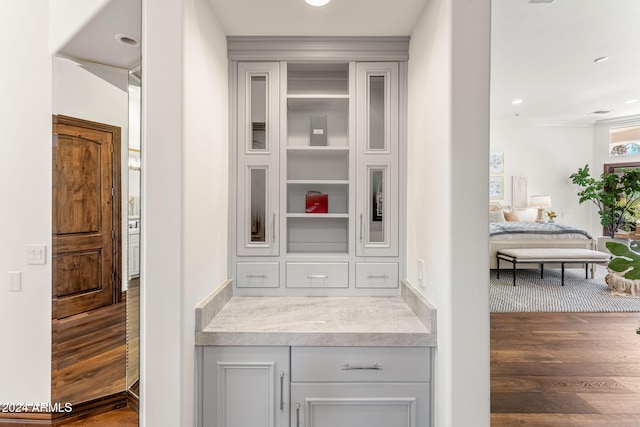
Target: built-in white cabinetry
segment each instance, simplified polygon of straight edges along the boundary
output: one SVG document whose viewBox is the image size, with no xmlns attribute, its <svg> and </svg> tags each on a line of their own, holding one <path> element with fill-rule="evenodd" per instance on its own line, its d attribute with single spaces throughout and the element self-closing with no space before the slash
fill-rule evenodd
<svg viewBox="0 0 640 427">
<path fill-rule="evenodd" d="M 232 183 L 231 194 L 235 195 L 232 216 L 236 228 L 232 272 L 239 295 L 315 295 L 301 290 L 323 289 L 331 295 L 389 295 L 398 293 L 403 271 L 401 245 L 403 238 L 401 215 L 403 200 L 400 172 L 403 159 L 402 106 L 406 99 L 402 88 L 407 62 L 395 61 L 314 60 L 252 61 L 243 53 L 245 59 L 232 61 L 232 92 L 235 127 L 231 137 L 235 179 Z"/>
<path fill-rule="evenodd" d="M 430 350 L 425 347 L 203 347 L 202 424 L 208 427 L 304 427 L 351 427 L 356 426 L 379 427 L 425 427 L 430 425 Z"/>
<path fill-rule="evenodd" d="M 398 63 L 357 63 L 357 93 L 358 97 L 356 138 L 357 154 L 356 210 L 358 215 L 358 233 L 357 256 L 398 256 L 399 248 L 399 178 L 398 174 L 399 154 L 399 94 Z"/>
<path fill-rule="evenodd" d="M 236 195 L 236 205 L 238 216 L 236 227 L 237 252 L 239 256 L 277 256 L 279 252 L 278 238 L 279 194 L 280 123 L 279 116 L 279 62 L 269 63 L 239 63 L 237 73 L 237 98 L 238 102 L 237 115 L 238 119 L 235 146 L 237 162 L 236 187 L 232 189 Z"/>
<path fill-rule="evenodd" d="M 203 347 L 202 384 L 202 426 L 209 427 L 289 427 L 289 412 L 290 370 L 289 347 L 222 347 Z"/>
</svg>

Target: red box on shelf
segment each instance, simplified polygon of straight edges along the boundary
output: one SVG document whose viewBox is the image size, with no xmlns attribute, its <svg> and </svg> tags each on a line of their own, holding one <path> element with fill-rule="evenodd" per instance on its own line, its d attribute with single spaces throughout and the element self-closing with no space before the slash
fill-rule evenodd
<svg viewBox="0 0 640 427">
<path fill-rule="evenodd" d="M 306 213 L 328 213 L 328 194 L 323 194 L 317 191 L 308 191 L 306 195 Z"/>
</svg>

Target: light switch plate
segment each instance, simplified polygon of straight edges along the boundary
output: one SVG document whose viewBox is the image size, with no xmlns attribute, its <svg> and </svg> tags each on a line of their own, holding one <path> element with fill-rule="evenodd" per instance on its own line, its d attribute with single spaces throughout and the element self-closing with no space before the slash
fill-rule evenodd
<svg viewBox="0 0 640 427">
<path fill-rule="evenodd" d="M 8 290 L 13 292 L 17 292 L 21 291 L 21 272 L 19 271 L 9 271 L 8 274 Z"/>
<path fill-rule="evenodd" d="M 46 245 L 42 244 L 31 244 L 27 246 L 26 254 L 27 258 L 27 264 L 33 265 L 42 264 L 46 264 Z"/>
</svg>

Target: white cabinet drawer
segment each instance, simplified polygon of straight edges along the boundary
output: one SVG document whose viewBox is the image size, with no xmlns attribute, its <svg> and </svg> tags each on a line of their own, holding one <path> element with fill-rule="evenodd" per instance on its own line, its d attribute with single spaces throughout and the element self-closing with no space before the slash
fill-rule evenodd
<svg viewBox="0 0 640 427">
<path fill-rule="evenodd" d="M 429 417 L 430 411 L 430 395 L 428 382 L 412 383 L 291 383 L 291 426 L 322 427 L 425 427 L 430 425 Z"/>
<path fill-rule="evenodd" d="M 244 288 L 275 288 L 279 287 L 279 263 L 275 262 L 237 262 L 237 276 L 235 280 L 237 287 Z"/>
<path fill-rule="evenodd" d="M 287 274 L 286 283 L 288 288 L 348 288 L 348 263 L 299 263 L 291 262 L 287 264 Z"/>
<path fill-rule="evenodd" d="M 356 263 L 356 288 L 398 288 L 398 263 Z"/>
<path fill-rule="evenodd" d="M 430 375 L 430 356 L 429 349 L 425 347 L 291 347 L 291 380 L 297 382 L 419 382 L 429 381 Z"/>
</svg>

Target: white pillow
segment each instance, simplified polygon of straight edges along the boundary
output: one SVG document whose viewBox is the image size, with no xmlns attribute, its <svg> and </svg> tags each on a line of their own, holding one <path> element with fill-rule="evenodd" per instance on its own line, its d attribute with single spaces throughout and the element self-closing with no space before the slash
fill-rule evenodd
<svg viewBox="0 0 640 427">
<path fill-rule="evenodd" d="M 502 209 L 498 209 L 494 210 L 490 210 L 489 215 L 489 221 L 492 222 L 505 222 L 506 220 Z"/>
</svg>

